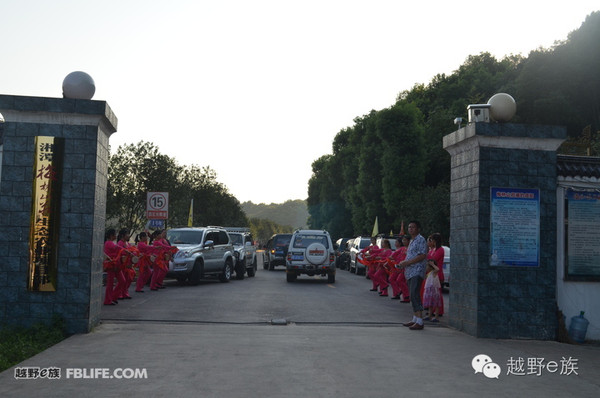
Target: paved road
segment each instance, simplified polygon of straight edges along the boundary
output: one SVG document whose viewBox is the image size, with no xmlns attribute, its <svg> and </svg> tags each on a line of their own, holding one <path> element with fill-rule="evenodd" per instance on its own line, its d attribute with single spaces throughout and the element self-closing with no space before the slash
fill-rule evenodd
<svg viewBox="0 0 600 398">
<path fill-rule="evenodd" d="M 104 307 L 102 324 L 91 333 L 73 336 L 15 367 L 56 368 L 61 370 L 61 380 L 38 379 L 30 380 L 14 379 L 15 369 L 10 369 L 0 374 L 0 397 L 56 396 L 99 397 L 125 395 L 133 397 L 321 397 L 448 396 L 452 397 L 525 396 L 567 396 L 600 397 L 600 351 L 597 347 L 568 345 L 551 342 L 477 339 L 443 326 L 428 326 L 422 331 L 411 331 L 398 324 L 410 317 L 410 307 L 369 292 L 370 281 L 341 270 L 334 285 L 328 285 L 325 279 L 302 277 L 295 283 L 287 284 L 283 270 L 270 272 L 260 269 L 256 277 L 224 284 L 208 280 L 197 286 L 180 286 L 173 280 L 165 290 L 140 294 L 116 306 Z M 525 363 L 524 372 L 535 370 L 526 363 L 533 358 L 557 362 L 559 368 L 554 373 L 542 368 L 539 376 L 509 374 L 509 361 L 521 358 Z M 472 360 L 478 354 L 487 354 L 502 370 L 497 379 L 473 371 Z M 117 378 L 119 368 L 145 372 L 148 378 L 134 379 Z M 97 369 L 108 369 L 107 378 L 73 378 L 75 371 L 89 375 Z M 271 319 L 287 319 L 286 326 L 271 325 Z"/>
<path fill-rule="evenodd" d="M 362 276 L 357 276 L 346 271 L 338 271 L 336 284 L 327 284 L 327 277 L 313 276 L 300 276 L 294 284 L 286 282 L 284 267 L 277 267 L 274 271 L 258 270 L 257 277 L 223 283 L 213 280 L 205 280 L 199 286 L 182 285 L 174 280 L 166 281 L 167 288 L 156 292 L 147 290 L 142 294 L 131 293 L 134 299 L 120 302 L 118 306 L 103 306 L 102 318 L 105 321 L 155 321 L 200 322 L 211 323 L 222 322 L 246 324 L 251 323 L 260 324 L 269 323 L 273 319 L 284 319 L 293 323 L 384 324 L 398 324 L 411 319 L 410 305 L 388 298 L 379 297 L 377 293 L 369 291 L 371 283 Z"/>
</svg>

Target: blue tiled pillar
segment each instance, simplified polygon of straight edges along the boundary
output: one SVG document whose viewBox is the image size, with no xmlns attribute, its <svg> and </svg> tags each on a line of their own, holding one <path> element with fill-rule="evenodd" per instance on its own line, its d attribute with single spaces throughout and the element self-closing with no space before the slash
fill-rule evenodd
<svg viewBox="0 0 600 398">
<path fill-rule="evenodd" d="M 554 339 L 556 332 L 556 206 L 556 150 L 567 136 L 564 127 L 531 125 L 484 123 L 471 123 L 465 127 L 444 137 L 443 146 L 451 154 L 451 248 L 450 325 L 473 336 L 488 338 L 507 338 Z M 538 267 L 490 266 L 490 237 L 491 187 L 540 189 L 540 263 Z"/>
<path fill-rule="evenodd" d="M 0 112 L 5 118 L 2 140 L 3 147 L 0 192 L 0 324 L 14 324 L 27 326 L 40 322 L 49 322 L 54 314 L 63 315 L 70 333 L 87 332 L 98 323 L 101 309 L 103 244 L 105 223 L 108 158 L 108 142 L 110 135 L 116 131 L 117 119 L 106 102 L 102 101 L 0 95 Z M 65 142 L 58 255 L 57 292 L 33 292 L 27 290 L 27 275 L 29 255 L 29 238 L 31 212 L 34 151 L 35 136 L 63 137 Z"/>
</svg>

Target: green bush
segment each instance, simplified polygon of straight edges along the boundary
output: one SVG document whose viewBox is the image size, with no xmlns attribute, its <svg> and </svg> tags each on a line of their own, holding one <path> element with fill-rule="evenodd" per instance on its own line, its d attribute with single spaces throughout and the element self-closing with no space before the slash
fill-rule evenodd
<svg viewBox="0 0 600 398">
<path fill-rule="evenodd" d="M 53 319 L 51 324 L 36 324 L 30 328 L 18 327 L 9 327 L 0 329 L 0 372 L 5 370 L 41 352 L 55 344 L 61 341 L 67 337 L 65 330 L 64 320 L 56 315 Z"/>
</svg>

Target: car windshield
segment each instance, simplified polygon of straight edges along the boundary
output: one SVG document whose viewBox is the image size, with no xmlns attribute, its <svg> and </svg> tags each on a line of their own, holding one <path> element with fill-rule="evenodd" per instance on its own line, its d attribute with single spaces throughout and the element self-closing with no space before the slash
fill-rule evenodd
<svg viewBox="0 0 600 398">
<path fill-rule="evenodd" d="M 291 238 L 291 236 L 280 236 L 276 237 L 274 242 L 275 244 L 275 246 L 282 247 L 286 247 L 289 245 Z"/>
<path fill-rule="evenodd" d="M 167 238 L 171 243 L 175 245 L 188 244 L 199 244 L 202 242 L 203 232 L 202 230 L 171 230 L 167 232 Z"/>
<path fill-rule="evenodd" d="M 329 248 L 328 243 L 326 236 L 322 235 L 296 235 L 293 246 L 295 248 L 304 248 L 308 247 L 311 243 L 319 243 L 323 245 L 327 248 Z"/>
<path fill-rule="evenodd" d="M 243 237 L 241 234 L 237 234 L 231 233 L 229 234 L 232 244 L 235 245 L 243 245 Z"/>
<path fill-rule="evenodd" d="M 361 238 L 360 244 L 359 247 L 361 249 L 363 249 L 369 246 L 371 241 L 370 238 Z"/>
</svg>

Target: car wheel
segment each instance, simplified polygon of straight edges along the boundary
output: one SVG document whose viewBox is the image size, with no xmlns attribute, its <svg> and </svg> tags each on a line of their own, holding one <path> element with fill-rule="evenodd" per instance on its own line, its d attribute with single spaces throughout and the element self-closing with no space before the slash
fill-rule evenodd
<svg viewBox="0 0 600 398">
<path fill-rule="evenodd" d="M 236 279 L 239 280 L 243 280 L 246 268 L 245 270 L 245 261 L 241 262 L 238 262 L 235 272 L 236 272 Z"/>
<path fill-rule="evenodd" d="M 257 267 L 256 257 L 253 262 L 252 267 L 247 269 L 248 277 L 254 277 L 256 273 Z"/>
<path fill-rule="evenodd" d="M 200 281 L 202 275 L 202 271 L 203 265 L 202 260 L 199 259 L 195 261 L 194 266 L 191 272 L 188 277 L 189 283 L 192 285 L 198 285 Z"/>
<path fill-rule="evenodd" d="M 335 274 L 328 274 L 328 283 L 332 284 L 335 283 Z"/>
<path fill-rule="evenodd" d="M 224 283 L 230 281 L 232 272 L 232 267 L 231 260 L 227 259 L 224 265 L 222 272 L 219 276 L 219 280 Z"/>
<path fill-rule="evenodd" d="M 286 273 L 286 279 L 288 283 L 295 282 L 297 278 L 297 275 L 292 273 Z"/>
<path fill-rule="evenodd" d="M 273 271 L 274 270 L 274 266 L 272 262 L 270 260 L 269 262 L 268 269 L 269 271 Z"/>
</svg>

